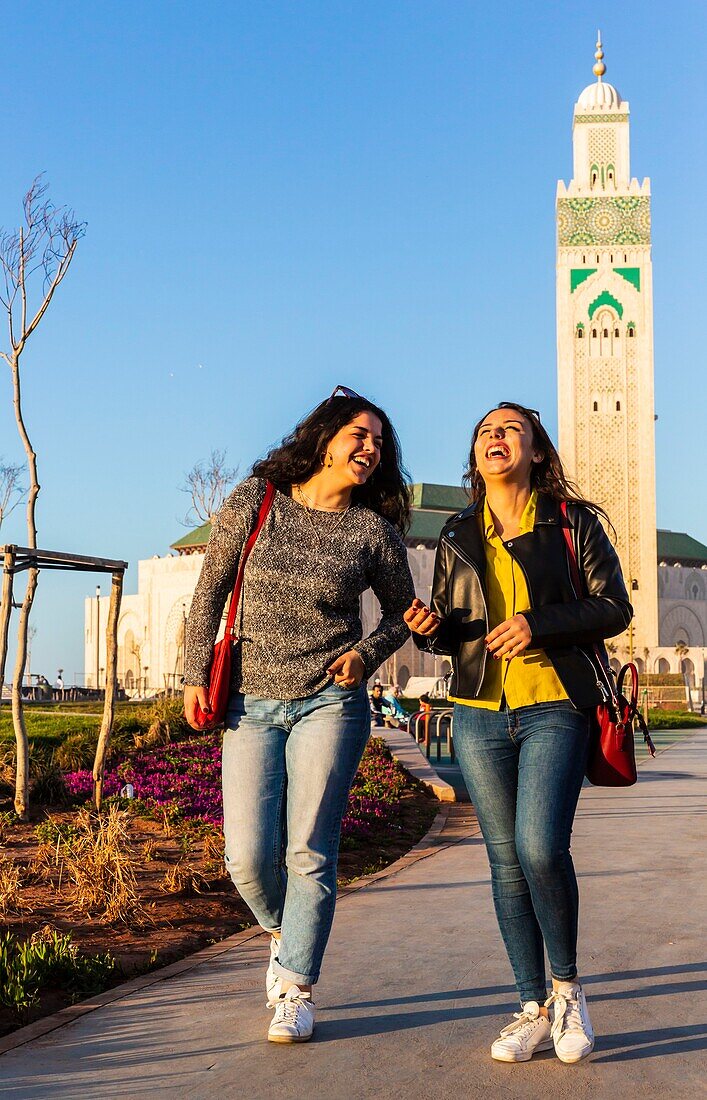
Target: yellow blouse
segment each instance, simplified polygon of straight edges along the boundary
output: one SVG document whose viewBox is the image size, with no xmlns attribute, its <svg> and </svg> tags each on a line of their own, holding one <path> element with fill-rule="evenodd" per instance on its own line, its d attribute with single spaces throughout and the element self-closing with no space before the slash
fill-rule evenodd
<svg viewBox="0 0 707 1100">
<path fill-rule="evenodd" d="M 475 699 L 452 698 L 451 701 L 466 705 L 498 710 L 504 695 L 508 706 L 513 709 L 537 703 L 562 700 L 568 697 L 550 661 L 542 649 L 530 649 L 509 661 L 505 659 L 496 660 L 489 653 L 480 692 Z M 487 598 L 490 630 L 520 612 L 530 609 L 529 593 L 522 568 L 513 558 L 496 532 L 488 504 L 485 499 L 481 521 L 485 542 Z M 532 532 L 534 528 L 538 494 L 533 491 L 521 518 L 519 535 Z"/>
</svg>

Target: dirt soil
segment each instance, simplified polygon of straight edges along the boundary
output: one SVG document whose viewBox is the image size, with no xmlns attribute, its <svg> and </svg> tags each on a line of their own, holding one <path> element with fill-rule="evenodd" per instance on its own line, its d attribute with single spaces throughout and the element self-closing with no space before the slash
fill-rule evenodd
<svg viewBox="0 0 707 1100">
<path fill-rule="evenodd" d="M 70 904 L 64 888 L 30 875 L 21 890 L 22 911 L 2 913 L 2 929 L 24 939 L 47 926 L 62 933 L 69 932 L 81 952 L 92 954 L 110 953 L 120 963 L 121 973 L 111 985 L 179 959 L 254 924 L 253 918 L 223 868 L 221 837 L 215 829 L 205 841 L 180 825 L 175 831 L 159 822 L 135 816 L 130 820 L 129 833 L 134 854 L 139 893 L 145 916 L 143 922 L 132 927 L 106 924 L 93 917 L 85 917 Z M 428 831 L 439 804 L 422 790 L 411 790 L 402 798 L 398 827 L 382 840 L 342 849 L 339 860 L 339 885 L 386 867 L 414 846 Z M 26 873 L 37 853 L 38 843 L 34 828 L 50 814 L 59 823 L 76 821 L 76 810 L 34 810 L 33 822 L 8 825 L 0 849 L 0 857 L 11 857 Z M 0 1005 L 0 1036 L 77 1000 L 58 988 L 46 991 L 39 1006 L 20 1020 Z M 175 891 L 165 887 L 165 876 L 179 866 L 188 881 Z M 0 799 L 0 812 L 12 810 L 11 800 Z"/>
</svg>

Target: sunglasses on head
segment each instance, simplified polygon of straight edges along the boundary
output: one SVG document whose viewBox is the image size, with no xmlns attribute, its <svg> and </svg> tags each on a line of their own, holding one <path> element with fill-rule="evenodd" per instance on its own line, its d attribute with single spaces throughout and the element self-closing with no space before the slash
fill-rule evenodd
<svg viewBox="0 0 707 1100">
<path fill-rule="evenodd" d="M 519 412 L 519 408 L 516 403 L 508 402 L 500 402 L 497 407 L 503 409 L 514 409 Z M 541 419 L 540 412 L 534 409 L 526 407 L 526 411 L 530 413 L 537 418 L 539 422 Z"/>
<path fill-rule="evenodd" d="M 342 396 L 349 399 L 355 399 L 360 398 L 360 395 L 355 391 L 345 386 L 340 385 L 335 387 L 332 393 L 328 399 L 328 403 L 338 396 Z"/>
</svg>

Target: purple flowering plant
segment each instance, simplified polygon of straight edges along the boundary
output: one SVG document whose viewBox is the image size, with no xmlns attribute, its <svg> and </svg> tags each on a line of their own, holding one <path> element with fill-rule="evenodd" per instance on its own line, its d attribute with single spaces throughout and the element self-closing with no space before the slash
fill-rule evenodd
<svg viewBox="0 0 707 1100">
<path fill-rule="evenodd" d="M 158 811 L 190 822 L 221 826 L 223 819 L 221 785 L 221 738 L 219 732 L 210 731 L 196 737 L 157 748 L 135 750 L 105 773 L 104 788 L 106 797 L 116 797 L 127 783 L 132 784 L 134 796 L 150 812 Z M 400 802 L 411 783 L 410 778 L 394 759 L 382 739 L 372 738 L 369 742 L 354 780 L 342 826 L 342 840 L 345 846 L 355 845 L 356 841 L 373 839 L 397 826 Z M 69 772 L 65 777 L 69 793 L 79 801 L 91 797 L 93 782 L 89 769 Z"/>
</svg>

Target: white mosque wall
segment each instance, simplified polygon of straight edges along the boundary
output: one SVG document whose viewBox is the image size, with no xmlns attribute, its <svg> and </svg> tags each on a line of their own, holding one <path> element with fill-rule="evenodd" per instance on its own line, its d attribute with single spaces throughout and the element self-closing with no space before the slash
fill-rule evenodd
<svg viewBox="0 0 707 1100">
<path fill-rule="evenodd" d="M 138 562 L 138 593 L 123 597 L 118 625 L 118 682 L 131 697 L 181 687 L 184 623 L 188 615 L 194 590 L 203 559 L 203 553 L 178 556 L 156 557 Z M 97 601 L 94 597 L 85 600 L 85 673 L 87 686 L 96 686 L 96 649 Z M 101 597 L 98 624 L 101 637 L 98 663 L 100 686 L 104 684 L 105 654 L 105 628 L 108 610 L 109 597 Z"/>
</svg>

